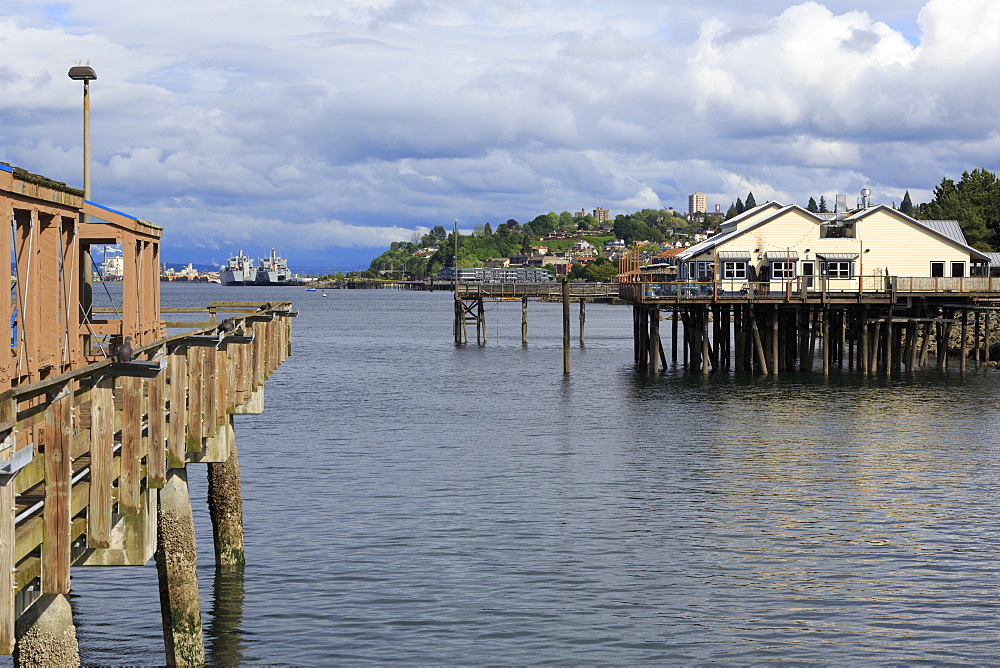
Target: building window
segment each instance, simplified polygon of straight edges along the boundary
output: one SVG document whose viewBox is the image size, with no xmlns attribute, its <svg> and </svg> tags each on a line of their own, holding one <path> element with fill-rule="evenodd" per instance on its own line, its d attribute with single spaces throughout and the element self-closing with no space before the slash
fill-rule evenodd
<svg viewBox="0 0 1000 668">
<path fill-rule="evenodd" d="M 828 261 L 823 264 L 822 271 L 825 275 L 831 278 L 850 278 L 853 274 L 853 262 L 849 261 Z"/>
<path fill-rule="evenodd" d="M 714 262 L 702 262 L 696 262 L 696 274 L 694 278 L 698 280 L 714 280 Z"/>
<path fill-rule="evenodd" d="M 825 223 L 820 225 L 820 238 L 855 238 L 855 228 L 854 223 L 841 222 L 839 223 Z"/>
<path fill-rule="evenodd" d="M 795 278 L 795 267 L 796 263 L 793 261 L 771 261 L 771 279 L 776 280 L 786 280 Z"/>
<path fill-rule="evenodd" d="M 958 262 L 951 262 L 951 277 L 965 277 L 965 262 L 960 261 Z"/>
<path fill-rule="evenodd" d="M 723 278 L 729 280 L 745 280 L 747 276 L 747 263 L 742 261 L 725 261 L 723 264 Z"/>
<path fill-rule="evenodd" d="M 930 277 L 944 277 L 945 273 L 945 263 L 942 261 L 932 261 L 930 264 Z"/>
</svg>

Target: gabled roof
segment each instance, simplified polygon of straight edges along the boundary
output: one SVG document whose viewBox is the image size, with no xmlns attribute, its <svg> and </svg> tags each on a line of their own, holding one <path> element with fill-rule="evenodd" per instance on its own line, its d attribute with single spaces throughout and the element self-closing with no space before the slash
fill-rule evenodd
<svg viewBox="0 0 1000 668">
<path fill-rule="evenodd" d="M 984 260 L 990 260 L 985 253 L 969 246 L 957 221 L 917 220 L 893 208 L 881 204 L 848 214 L 846 220 L 859 221 L 878 211 L 886 211 L 925 230 L 931 235 L 961 247 L 968 252 Z M 797 205 L 783 206 L 777 209 L 772 215 L 763 218 L 739 230 L 731 230 L 712 237 L 687 249 L 685 253 L 678 256 L 678 260 L 683 261 L 709 251 L 749 231 L 757 228 L 792 210 L 796 210 L 812 218 L 818 223 L 823 223 L 834 218 L 829 214 L 820 214 L 809 211 Z M 770 202 L 731 219 L 729 223 L 776 203 Z"/>
<path fill-rule="evenodd" d="M 960 246 L 964 249 L 984 260 L 989 260 L 988 256 L 983 252 L 969 246 L 960 227 L 956 221 L 926 220 L 917 220 L 893 208 L 880 204 L 849 215 L 849 220 L 860 220 L 877 211 L 884 211 L 924 229 L 934 236 Z"/>
<path fill-rule="evenodd" d="M 729 223 L 749 214 L 758 213 L 766 208 L 774 208 L 773 213 L 741 229 L 736 229 L 715 235 L 706 240 L 688 248 L 684 254 L 678 256 L 678 260 L 685 260 L 709 251 L 722 244 L 749 231 L 757 228 L 792 210 L 797 210 L 820 222 L 819 218 L 811 212 L 797 205 L 782 206 L 774 202 L 769 202 L 731 219 Z"/>
<path fill-rule="evenodd" d="M 777 210 L 783 207 L 776 202 L 770 201 L 747 210 L 740 214 L 730 219 L 723 222 L 720 227 L 721 232 L 727 232 L 732 230 L 726 229 L 731 227 L 735 228 L 739 223 L 752 216 L 768 208 L 772 208 Z"/>
</svg>

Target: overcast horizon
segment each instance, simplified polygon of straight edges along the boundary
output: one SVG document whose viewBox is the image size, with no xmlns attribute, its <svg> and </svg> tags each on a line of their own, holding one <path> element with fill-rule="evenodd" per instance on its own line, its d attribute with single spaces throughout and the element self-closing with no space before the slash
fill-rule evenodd
<svg viewBox="0 0 1000 668">
<path fill-rule="evenodd" d="M 82 181 L 81 84 L 67 78 L 69 66 L 89 62 L 99 77 L 92 85 L 92 200 L 165 227 L 161 256 L 167 261 L 217 264 L 240 248 L 257 257 L 274 247 L 295 266 L 362 268 L 393 241 L 405 241 L 437 224 L 469 231 L 477 224 L 529 220 L 540 213 L 607 208 L 612 216 L 651 207 L 686 210 L 688 194 L 702 191 L 725 211 L 737 197 L 797 204 L 846 192 L 850 203 L 868 186 L 876 203 L 898 204 L 908 189 L 914 204 L 930 200 L 935 185 L 978 167 L 998 171 L 997 88 L 992 82 L 1000 59 L 1000 3 L 983 0 L 829 0 L 825 2 L 633 0 L 564 2 L 416 0 L 245 2 L 180 0 L 164 3 L 7 0 L 0 15 L 0 160 L 80 188 Z"/>
</svg>

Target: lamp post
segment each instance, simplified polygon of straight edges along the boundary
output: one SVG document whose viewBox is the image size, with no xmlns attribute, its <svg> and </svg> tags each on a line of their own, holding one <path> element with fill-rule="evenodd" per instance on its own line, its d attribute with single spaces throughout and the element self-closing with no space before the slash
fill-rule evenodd
<svg viewBox="0 0 1000 668">
<path fill-rule="evenodd" d="M 90 114 L 89 81 L 98 79 L 95 70 L 88 65 L 78 65 L 70 68 L 68 75 L 71 80 L 83 81 L 84 86 L 83 93 L 83 173 L 84 199 L 90 199 L 91 193 L 90 170 Z"/>
<path fill-rule="evenodd" d="M 90 115 L 89 82 L 98 78 L 93 68 L 88 65 L 77 65 L 69 68 L 68 75 L 70 79 L 83 82 L 83 174 L 84 200 L 89 200 L 91 196 L 90 165 Z M 81 318 L 83 322 L 90 322 L 92 318 L 92 286 L 93 276 L 91 267 L 93 260 L 90 254 L 90 249 L 88 244 L 82 251 L 80 258 L 80 293 Z M 92 349 L 92 341 L 90 335 L 84 335 L 83 340 L 84 351 L 89 355 Z M 80 218 L 80 225 L 87 223 L 87 217 L 81 209 Z M 88 258 L 91 262 L 85 262 L 84 257 Z"/>
</svg>

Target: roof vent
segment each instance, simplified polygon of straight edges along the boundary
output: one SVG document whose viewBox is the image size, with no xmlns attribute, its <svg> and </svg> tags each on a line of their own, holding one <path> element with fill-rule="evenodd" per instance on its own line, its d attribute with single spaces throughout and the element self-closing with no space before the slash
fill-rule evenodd
<svg viewBox="0 0 1000 668">
<path fill-rule="evenodd" d="M 836 219 L 840 221 L 844 220 L 846 216 L 847 204 L 847 198 L 846 194 L 836 194 L 835 207 Z"/>
<path fill-rule="evenodd" d="M 861 197 L 859 203 L 861 209 L 867 209 L 872 205 L 871 200 L 871 190 L 867 188 L 863 188 L 861 191 Z"/>
</svg>

